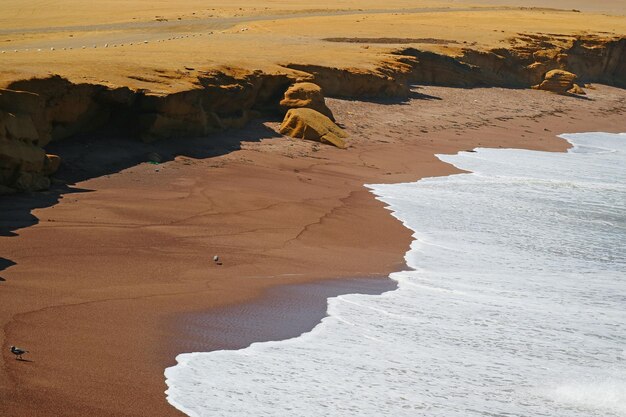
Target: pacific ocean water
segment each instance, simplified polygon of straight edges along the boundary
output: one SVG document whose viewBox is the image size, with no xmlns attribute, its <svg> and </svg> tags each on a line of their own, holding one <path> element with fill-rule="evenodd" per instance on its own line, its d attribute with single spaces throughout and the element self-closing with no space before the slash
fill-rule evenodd
<svg viewBox="0 0 626 417">
<path fill-rule="evenodd" d="M 310 332 L 289 340 L 257 343 L 240 350 L 180 354 L 177 365 L 165 370 L 168 402 L 190 416 L 414 416 L 453 417 L 496 416 L 605 417 L 626 416 L 626 134 L 588 133 L 562 135 L 575 146 L 566 154 L 506 149 L 483 149 L 438 157 L 470 173 L 421 180 L 414 183 L 368 186 L 415 235 L 406 259 L 409 270 L 391 274 L 399 289 L 376 296 L 351 294 L 329 299 L 328 316 Z"/>
</svg>

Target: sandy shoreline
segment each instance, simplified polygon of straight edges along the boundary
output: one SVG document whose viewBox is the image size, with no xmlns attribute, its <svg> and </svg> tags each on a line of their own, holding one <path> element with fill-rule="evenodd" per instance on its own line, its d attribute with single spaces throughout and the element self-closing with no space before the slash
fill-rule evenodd
<svg viewBox="0 0 626 417">
<path fill-rule="evenodd" d="M 34 201 L 27 198 L 3 206 L 1 223 L 6 234 L 19 229 L 17 237 L 2 237 L 2 256 L 15 264 L 2 272 L 0 312 L 3 356 L 0 365 L 0 406 L 9 416 L 52 415 L 181 415 L 165 402 L 163 368 L 173 365 L 176 354 L 187 351 L 182 341 L 187 330 L 179 326 L 182 315 L 210 314 L 207 309 L 243 305 L 277 285 L 315 282 L 324 279 L 384 276 L 400 268 L 411 236 L 362 185 L 366 183 L 414 181 L 423 177 L 454 173 L 455 169 L 436 160 L 434 153 L 451 153 L 476 147 L 516 147 L 563 152 L 568 144 L 554 135 L 580 131 L 624 131 L 625 91 L 600 85 L 584 99 L 526 90 L 422 88 L 406 103 L 382 103 L 329 100 L 330 107 L 351 136 L 352 147 L 346 151 L 279 137 L 273 131 L 277 123 L 254 124 L 241 131 L 228 131 L 210 142 L 190 143 L 193 154 L 181 144 L 149 145 L 164 155 L 185 154 L 161 165 L 133 164 L 133 153 L 144 154 L 149 148 L 127 148 L 128 167 L 110 165 L 98 141 L 66 146 L 74 157 L 75 177 L 81 177 L 81 167 L 104 166 L 100 176 L 77 183 L 74 192 L 63 191 L 59 204 L 54 190 Z M 22 344 L 32 349 L 31 362 L 16 362 L 6 353 L 9 344 Z M 5 215 L 23 213 L 22 207 L 43 207 L 31 211 L 37 219 Z M 217 268 L 209 258 L 218 253 L 225 263 Z M 261 330 L 259 338 L 274 337 Z"/>
<path fill-rule="evenodd" d="M 397 283 L 385 277 L 371 277 L 369 278 L 349 278 L 334 280 L 330 279 L 300 284 L 286 284 L 273 287 L 263 292 L 261 296 L 248 302 L 213 309 L 193 314 L 184 314 L 174 320 L 173 327 L 179 336 L 179 345 L 189 352 L 242 349 L 257 341 L 283 340 L 295 337 L 311 330 L 326 316 L 328 298 L 353 293 L 377 295 L 397 289 Z"/>
</svg>

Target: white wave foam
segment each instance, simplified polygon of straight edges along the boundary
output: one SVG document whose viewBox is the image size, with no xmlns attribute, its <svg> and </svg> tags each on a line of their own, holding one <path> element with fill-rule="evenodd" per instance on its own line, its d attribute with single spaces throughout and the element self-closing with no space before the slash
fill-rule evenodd
<svg viewBox="0 0 626 417">
<path fill-rule="evenodd" d="M 559 385 L 549 393 L 549 396 L 562 403 L 591 411 L 598 410 L 605 410 L 616 415 L 626 415 L 626 379 L 605 379 L 603 380 L 594 380 L 563 383 Z"/>
<path fill-rule="evenodd" d="M 625 398 L 626 294 L 626 135 L 595 133 L 563 136 L 575 146 L 565 154 L 512 150 L 479 149 L 476 153 L 443 155 L 439 158 L 474 173 L 425 179 L 415 183 L 369 186 L 392 210 L 392 214 L 414 232 L 415 240 L 405 258 L 412 270 L 391 274 L 399 289 L 379 296 L 347 295 L 329 299 L 328 316 L 310 332 L 286 341 L 256 343 L 243 350 L 178 355 L 178 364 L 166 370 L 168 402 L 191 416 L 406 416 L 463 417 L 505 415 L 510 416 L 592 417 L 626 416 Z"/>
</svg>

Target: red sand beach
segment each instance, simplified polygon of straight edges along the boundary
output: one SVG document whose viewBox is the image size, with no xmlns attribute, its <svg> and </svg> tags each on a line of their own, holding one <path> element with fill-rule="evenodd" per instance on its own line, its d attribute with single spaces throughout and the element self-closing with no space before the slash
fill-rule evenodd
<svg viewBox="0 0 626 417">
<path fill-rule="evenodd" d="M 86 178 L 68 187 L 58 183 L 51 191 L 2 200 L 2 255 L 8 268 L 0 272 L 0 338 L 3 353 L 0 362 L 0 409 L 5 416 L 158 416 L 181 415 L 165 401 L 163 369 L 174 364 L 177 353 L 198 349 L 242 346 L 251 341 L 286 337 L 286 333 L 298 333 L 314 325 L 324 312 L 326 292 L 313 291 L 315 299 L 303 307 L 312 320 L 300 321 L 285 333 L 274 333 L 270 325 L 242 339 L 259 310 L 242 308 L 243 303 L 262 305 L 285 290 L 274 290 L 278 285 L 310 283 L 345 278 L 380 279 L 381 286 L 373 285 L 375 291 L 387 290 L 386 274 L 401 268 L 411 236 L 362 185 L 366 183 L 414 181 L 422 177 L 451 174 L 456 170 L 436 159 L 435 153 L 452 153 L 477 147 L 514 147 L 563 152 L 568 146 L 556 134 L 583 131 L 626 131 L 626 91 L 599 85 L 584 98 L 560 96 L 534 90 L 419 88 L 410 101 L 385 103 L 328 100 L 328 104 L 351 137 L 347 151 L 287 138 L 275 133 L 278 122 L 253 123 L 242 130 L 230 130 L 209 141 L 186 144 L 127 145 L 112 156 L 103 152 L 105 137 L 86 142 L 58 145 L 67 165 L 66 178 Z M 158 165 L 132 162 L 148 151 L 156 151 L 172 159 Z M 29 348 L 28 362 L 15 361 L 7 348 L 14 344 Z M 293 314 L 294 304 L 285 304 L 283 316 Z M 211 257 L 219 253 L 223 264 L 215 265 Z M 211 327 L 211 311 L 219 317 Z M 111 137 L 109 144 L 126 142 Z M 365 281 L 356 288 L 369 288 Z"/>
</svg>

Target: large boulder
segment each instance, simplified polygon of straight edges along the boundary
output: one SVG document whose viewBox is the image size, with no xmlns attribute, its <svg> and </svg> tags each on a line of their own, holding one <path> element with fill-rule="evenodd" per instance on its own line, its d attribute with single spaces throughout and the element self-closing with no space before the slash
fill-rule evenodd
<svg viewBox="0 0 626 417">
<path fill-rule="evenodd" d="M 0 89 L 0 110 L 30 114 L 43 113 L 46 101 L 37 94 L 24 91 L 16 91 L 8 89 Z"/>
<path fill-rule="evenodd" d="M 552 70 L 547 72 L 543 80 L 540 84 L 533 86 L 534 89 L 543 90 L 561 94 L 564 94 L 568 92 L 578 94 L 584 93 L 580 87 L 575 83 L 577 76 L 570 72 L 562 70 Z"/>
<path fill-rule="evenodd" d="M 322 93 L 321 87 L 313 83 L 307 82 L 299 82 L 290 86 L 285 93 L 283 100 L 281 100 L 280 104 L 284 109 L 301 108 L 307 108 L 315 110 L 334 121 L 334 117 L 330 109 L 326 106 L 324 97 Z"/>
<path fill-rule="evenodd" d="M 0 138 L 0 183 L 8 189 L 24 191 L 33 191 L 46 189 L 50 183 L 48 178 L 43 174 L 48 161 L 45 153 L 42 148 L 27 142 L 15 139 L 6 138 Z"/>
<path fill-rule="evenodd" d="M 60 156 L 52 154 L 46 154 L 46 158 L 44 162 L 43 175 L 49 176 L 55 173 L 59 168 L 61 164 L 61 160 Z"/>
<path fill-rule="evenodd" d="M 37 94 L 29 92 L 6 89 L 0 89 L 0 131 L 3 124 L 6 129 L 6 135 L 15 138 L 27 141 L 36 145 L 42 146 L 49 142 L 51 128 L 45 114 L 45 100 Z"/>
<path fill-rule="evenodd" d="M 31 117 L 26 114 L 4 112 L 0 110 L 0 129 L 2 137 L 6 137 L 34 144 L 38 142 L 39 135 Z"/>
<path fill-rule="evenodd" d="M 4 90 L 0 90 L 0 183 L 1 187 L 0 194 L 6 194 L 13 191 L 34 191 L 46 189 L 51 185 L 48 176 L 57 169 L 60 163 L 60 158 L 53 156 L 48 157 L 44 151 L 38 144 L 41 138 L 40 132 L 34 120 L 38 120 L 38 113 L 28 114 L 29 110 L 35 112 L 41 109 L 38 96 L 27 93 Z M 12 105 L 19 111 L 9 112 L 3 109 Z"/>
<path fill-rule="evenodd" d="M 43 149 L 34 145 L 19 140 L 5 139 L 0 139 L 0 167 L 7 170 L 18 169 L 22 171 L 35 172 L 42 172 L 46 159 L 46 155 Z"/>
<path fill-rule="evenodd" d="M 326 116 L 313 109 L 305 108 L 298 108 L 294 109 L 290 109 L 287 113 L 280 128 L 280 133 L 294 138 L 298 138 L 330 144 L 343 149 L 347 146 L 344 140 L 347 136 L 345 132 Z"/>
</svg>

